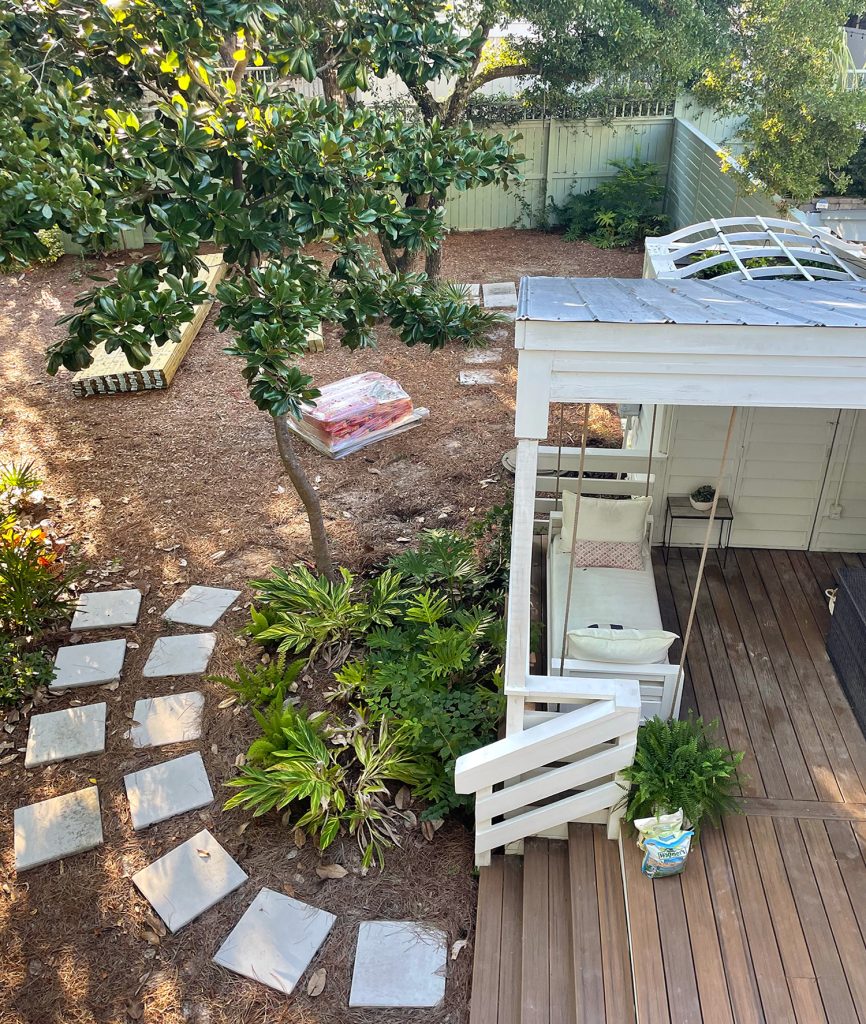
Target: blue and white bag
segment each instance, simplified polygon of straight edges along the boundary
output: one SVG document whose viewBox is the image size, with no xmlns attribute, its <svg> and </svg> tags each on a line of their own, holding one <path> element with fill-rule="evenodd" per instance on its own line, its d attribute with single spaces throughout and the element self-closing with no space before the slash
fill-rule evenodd
<svg viewBox="0 0 866 1024">
<path fill-rule="evenodd" d="M 684 870 L 693 834 L 693 830 L 683 829 L 683 810 L 679 810 L 671 814 L 655 817 L 635 820 L 634 824 L 639 833 L 638 846 L 644 853 L 641 869 L 646 876 L 653 879 L 679 874 Z"/>
</svg>

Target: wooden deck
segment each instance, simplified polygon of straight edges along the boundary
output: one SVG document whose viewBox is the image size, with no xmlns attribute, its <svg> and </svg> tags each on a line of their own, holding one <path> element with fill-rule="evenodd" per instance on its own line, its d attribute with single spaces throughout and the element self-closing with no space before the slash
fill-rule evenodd
<svg viewBox="0 0 866 1024">
<path fill-rule="evenodd" d="M 830 620 L 823 591 L 833 584 L 833 570 L 840 565 L 864 565 L 860 556 L 732 550 L 726 569 L 714 558 L 708 569 L 690 653 L 686 704 L 708 718 L 717 718 L 727 743 L 746 752 L 745 815 L 727 819 L 721 830 L 706 829 L 682 877 L 650 883 L 639 874 L 639 852 L 628 838 L 623 843 L 627 902 L 638 1018 L 641 1024 L 792 1022 L 799 1024 L 866 1024 L 866 743 L 825 653 L 824 638 Z M 656 558 L 656 578 L 666 627 L 682 632 L 697 566 L 696 552 L 674 550 L 667 566 Z"/>
<path fill-rule="evenodd" d="M 866 744 L 825 652 L 824 640 L 830 619 L 824 593 L 839 565 L 866 565 L 862 556 L 731 550 L 726 568 L 711 555 L 690 650 L 684 706 L 719 722 L 723 740 L 745 753 L 744 815 L 728 818 L 721 830 L 706 828 L 683 876 L 651 882 L 640 874 L 640 855 L 629 835 L 622 840 L 623 873 L 617 848 L 594 826 L 571 826 L 569 843 L 532 841 L 525 858 L 501 857 L 481 873 L 471 1024 L 633 1024 L 662 1024 L 866 1024 Z M 697 551 L 673 549 L 668 564 L 655 557 L 657 585 L 665 626 L 682 634 L 696 577 Z"/>
</svg>

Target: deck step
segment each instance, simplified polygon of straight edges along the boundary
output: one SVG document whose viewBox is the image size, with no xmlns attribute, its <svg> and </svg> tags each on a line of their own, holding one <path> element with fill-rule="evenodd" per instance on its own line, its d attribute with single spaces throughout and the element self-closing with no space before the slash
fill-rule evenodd
<svg viewBox="0 0 866 1024">
<path fill-rule="evenodd" d="M 489 867 L 480 869 L 470 1024 L 635 1024 L 630 960 L 618 844 L 607 839 L 604 826 L 573 823 L 568 828 L 568 841 L 531 838 L 524 843 L 524 857 L 495 855 Z"/>
</svg>

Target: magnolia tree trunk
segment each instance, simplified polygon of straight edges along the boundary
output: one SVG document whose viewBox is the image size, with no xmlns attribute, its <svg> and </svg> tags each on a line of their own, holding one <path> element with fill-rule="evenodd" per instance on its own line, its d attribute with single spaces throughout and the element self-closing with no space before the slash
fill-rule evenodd
<svg viewBox="0 0 866 1024">
<path fill-rule="evenodd" d="M 315 564 L 318 572 L 330 579 L 334 579 L 334 571 L 330 548 L 318 495 L 298 460 L 292 441 L 292 433 L 286 422 L 286 418 L 273 416 L 273 420 L 279 453 L 285 469 L 305 508 L 308 517 Z"/>
</svg>

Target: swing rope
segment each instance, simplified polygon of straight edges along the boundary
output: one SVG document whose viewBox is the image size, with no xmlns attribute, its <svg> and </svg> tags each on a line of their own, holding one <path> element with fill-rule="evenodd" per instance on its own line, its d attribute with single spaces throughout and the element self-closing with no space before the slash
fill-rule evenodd
<svg viewBox="0 0 866 1024">
<path fill-rule="evenodd" d="M 691 602 L 674 691 L 674 697 L 672 705 L 672 712 L 679 707 L 683 688 L 686 658 L 695 618 L 698 600 L 703 580 L 705 566 L 721 488 L 738 408 L 732 407 L 727 432 L 722 453 L 713 501 L 709 514 L 706 531 Z"/>
</svg>

